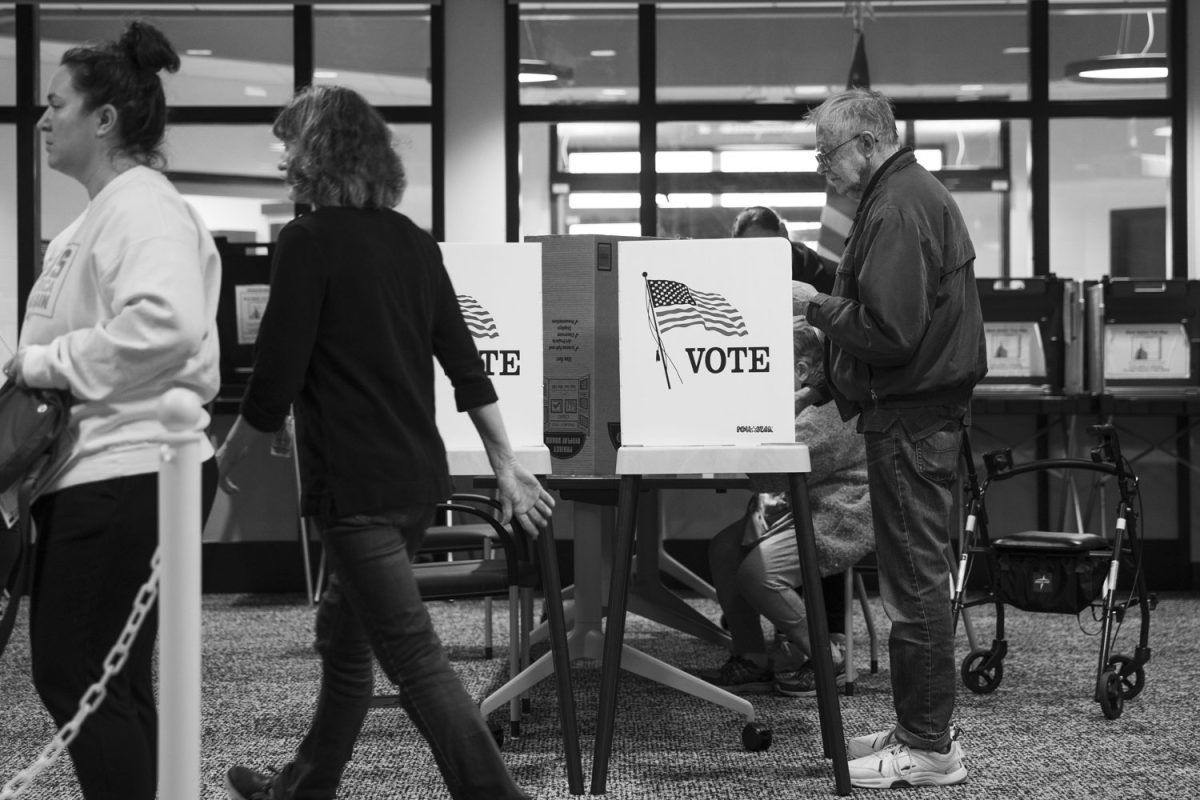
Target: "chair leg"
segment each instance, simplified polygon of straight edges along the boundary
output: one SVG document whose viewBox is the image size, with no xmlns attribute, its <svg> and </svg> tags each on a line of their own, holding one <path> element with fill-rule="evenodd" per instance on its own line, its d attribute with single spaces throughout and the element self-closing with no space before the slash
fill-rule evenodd
<svg viewBox="0 0 1200 800">
<path fill-rule="evenodd" d="M 533 625 L 534 605 L 533 587 L 522 587 L 520 591 L 521 603 L 520 647 L 519 654 L 518 671 L 522 671 L 530 665 L 531 633 Z M 521 698 L 521 707 L 523 714 L 531 713 L 531 701 L 527 693 Z"/>
<path fill-rule="evenodd" d="M 853 588 L 855 573 L 852 566 L 844 572 L 844 626 L 846 643 L 844 652 L 845 676 L 844 695 L 849 696 L 854 695 L 857 675 L 854 659 L 853 612 Z"/>
<path fill-rule="evenodd" d="M 509 602 L 509 657 L 510 679 L 515 678 L 520 672 L 521 655 L 520 650 L 520 600 L 518 587 L 510 585 L 508 594 Z M 514 695 L 509 704 L 510 732 L 514 738 L 520 738 L 521 708 L 521 699 L 519 695 Z"/>
<path fill-rule="evenodd" d="M 854 578 L 855 586 L 863 613 L 869 637 L 870 657 L 870 674 L 877 674 L 879 670 L 878 639 L 872 613 L 870 609 L 864 583 L 860 572 L 854 572 Z"/>
<path fill-rule="evenodd" d="M 484 658 L 491 660 L 494 656 L 493 627 L 493 597 L 484 597 Z M 490 540 L 485 539 L 483 543 L 483 558 L 487 559 L 492 557 L 492 546 Z"/>
</svg>

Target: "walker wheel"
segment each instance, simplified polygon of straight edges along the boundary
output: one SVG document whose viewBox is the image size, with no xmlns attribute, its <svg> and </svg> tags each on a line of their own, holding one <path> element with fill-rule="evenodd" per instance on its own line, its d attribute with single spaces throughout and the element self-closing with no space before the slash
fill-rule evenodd
<svg viewBox="0 0 1200 800">
<path fill-rule="evenodd" d="M 972 651 L 963 661 L 961 669 L 961 674 L 964 684 L 973 692 L 979 694 L 988 694 L 993 692 L 999 685 L 1003 677 L 1003 660 L 997 660 L 989 667 L 982 666 L 992 655 L 992 650 L 984 648 L 980 648 Z"/>
<path fill-rule="evenodd" d="M 1109 658 L 1108 665 L 1117 672 L 1120 681 L 1124 700 L 1134 699 L 1144 688 L 1145 674 L 1141 666 L 1134 667 L 1135 662 L 1132 658 L 1122 655 L 1114 655 Z"/>
<path fill-rule="evenodd" d="M 497 723 L 492 722 L 488 724 L 489 731 L 496 743 L 498 748 L 503 748 L 505 739 L 505 734 L 503 726 Z"/>
<path fill-rule="evenodd" d="M 771 729 L 757 722 L 749 722 L 744 727 L 741 735 L 743 744 L 746 750 L 752 752 L 759 752 L 767 750 L 773 742 L 773 734 Z"/>
<path fill-rule="evenodd" d="M 1121 716 L 1125 696 L 1120 677 L 1116 671 L 1110 667 L 1103 671 L 1098 679 L 1097 692 L 1102 710 L 1107 719 L 1116 719 Z"/>
</svg>

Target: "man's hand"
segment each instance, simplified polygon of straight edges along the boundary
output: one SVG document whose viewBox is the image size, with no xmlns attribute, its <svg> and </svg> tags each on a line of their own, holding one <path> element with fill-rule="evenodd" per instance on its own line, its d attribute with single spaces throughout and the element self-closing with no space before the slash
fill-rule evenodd
<svg viewBox="0 0 1200 800">
<path fill-rule="evenodd" d="M 793 308 L 793 314 L 797 316 L 807 316 L 808 305 L 819 293 L 813 285 L 807 283 L 796 281 L 792 281 Z"/>
</svg>

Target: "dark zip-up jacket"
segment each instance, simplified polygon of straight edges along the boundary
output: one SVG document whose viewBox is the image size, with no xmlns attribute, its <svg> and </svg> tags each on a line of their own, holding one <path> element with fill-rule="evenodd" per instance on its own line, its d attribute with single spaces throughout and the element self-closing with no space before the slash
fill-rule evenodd
<svg viewBox="0 0 1200 800">
<path fill-rule="evenodd" d="M 984 327 L 973 267 L 975 254 L 965 222 L 949 191 L 917 162 L 910 148 L 904 148 L 887 160 L 873 176 L 861 200 L 830 294 L 818 294 L 808 306 L 808 321 L 826 333 L 826 386 L 847 421 L 867 408 L 890 407 L 897 408 L 965 404 L 987 369 Z"/>
</svg>

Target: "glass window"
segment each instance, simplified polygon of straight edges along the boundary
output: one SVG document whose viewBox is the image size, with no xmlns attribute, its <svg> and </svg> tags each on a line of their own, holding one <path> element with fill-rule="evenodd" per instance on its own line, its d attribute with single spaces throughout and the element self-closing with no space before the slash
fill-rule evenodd
<svg viewBox="0 0 1200 800">
<path fill-rule="evenodd" d="M 1059 275 L 1080 280 L 1097 280 L 1103 276 L 1163 278 L 1172 275 L 1170 239 L 1170 127 L 1167 119 L 1067 119 L 1050 121 L 1050 270 Z"/>
<path fill-rule="evenodd" d="M 168 105 L 282 105 L 293 94 L 292 6 L 278 5 L 199 5 L 151 6 L 138 13 L 161 28 L 183 61 L 179 73 L 164 76 Z M 66 49 L 84 42 L 115 39 L 121 35 L 131 11 L 115 6 L 96 7 L 80 4 L 46 4 L 40 7 L 41 56 L 44 82 L 49 79 Z"/>
<path fill-rule="evenodd" d="M 283 150 L 266 125 L 179 125 L 168 127 L 166 139 L 167 174 L 183 195 L 194 205 L 214 235 L 223 235 L 235 241 L 271 241 L 278 229 L 295 215 L 278 164 Z M 431 133 L 429 125 L 391 125 L 397 150 L 405 167 L 408 184 L 398 208 L 426 230 L 432 229 L 432 194 Z M 64 228 L 86 207 L 87 197 L 79 183 L 49 169 L 42 154 L 42 229 L 47 240 Z"/>
<path fill-rule="evenodd" d="M 18 325 L 17 246 L 17 207 L 15 162 L 16 144 L 16 128 L 11 125 L 0 125 L 0 358 L 7 358 L 15 349 Z"/>
<path fill-rule="evenodd" d="M 637 4 L 632 2 L 604 3 L 522 3 L 519 12 L 520 103 L 524 105 L 603 102 L 608 103 L 636 103 L 638 98 Z"/>
<path fill-rule="evenodd" d="M 294 216 L 292 203 L 278 167 L 283 150 L 267 126 L 203 125 L 178 125 L 169 127 L 167 135 L 167 171 L 174 184 L 197 210 L 214 236 L 224 236 L 232 241 L 270 242 L 278 228 Z"/>
<path fill-rule="evenodd" d="M 430 65 L 430 13 L 428 4 L 403 4 L 405 5 L 319 6 L 315 9 L 315 49 L 314 84 L 337 84 L 353 88 L 374 105 L 427 105 L 431 104 Z"/>
<path fill-rule="evenodd" d="M 824 180 L 816 174 L 814 130 L 810 124 L 796 121 L 699 121 L 663 123 L 657 127 L 657 176 L 658 236 L 673 238 L 720 238 L 728 236 L 737 213 L 748 205 L 764 205 L 774 208 L 785 220 L 792 238 L 815 246 L 821 211 L 825 201 Z M 707 161 L 709 167 L 702 172 L 676 170 L 671 167 L 682 156 L 688 156 L 692 162 Z"/>
<path fill-rule="evenodd" d="M 12 4 L 0 3 L 0 105 L 15 105 L 15 78 L 16 74 L 15 61 L 15 9 Z"/>
<path fill-rule="evenodd" d="M 914 149 L 919 162 L 933 173 L 951 190 L 967 222 L 976 252 L 976 273 L 982 277 L 997 277 L 1015 274 L 1032 275 L 1032 263 L 1026 256 L 1029 249 L 1007 239 L 1015 189 L 1025 198 L 1020 208 L 1028 212 L 1028 177 L 1025 173 L 1018 181 L 1012 173 L 1016 170 L 1026 173 L 1025 154 L 1029 147 L 1028 124 L 994 120 L 938 120 L 911 122 L 911 139 L 907 122 L 900 125 L 901 135 Z M 1029 223 L 1027 218 L 1019 227 L 1022 241 L 1028 239 Z M 1010 248 L 1021 253 L 1018 266 L 1010 262 Z"/>
<path fill-rule="evenodd" d="M 1084 4 L 1059 0 L 1051 0 L 1049 28 L 1050 50 L 1049 70 L 1050 80 L 1049 95 L 1051 99 L 1139 99 L 1167 97 L 1167 43 L 1169 39 L 1169 19 L 1163 0 L 1101 1 Z"/>
<path fill-rule="evenodd" d="M 845 14 L 845 3 L 780 2 L 752 4 L 729 2 L 659 6 L 657 17 L 658 100 L 665 102 L 695 102 L 788 103 L 817 101 L 847 85 L 855 54 L 854 21 Z M 1026 5 L 1001 2 L 980 2 L 967 4 L 878 4 L 862 23 L 866 70 L 870 83 L 894 99 L 1028 99 L 1028 22 Z M 901 47 L 884 45 L 903 42 Z"/>
<path fill-rule="evenodd" d="M 520 240 L 532 235 L 579 233 L 601 233 L 640 235 L 638 182 L 637 167 L 629 169 L 628 154 L 637 150 L 638 126 L 633 123 L 525 123 L 520 128 Z M 615 155 L 615 165 L 605 161 L 608 155 Z"/>
<path fill-rule="evenodd" d="M 413 124 L 403 125 L 391 124 L 396 150 L 400 156 L 406 173 L 407 185 L 397 209 L 409 217 L 418 225 L 427 231 L 433 231 L 433 186 L 432 131 L 431 126 L 424 124 Z"/>
</svg>

